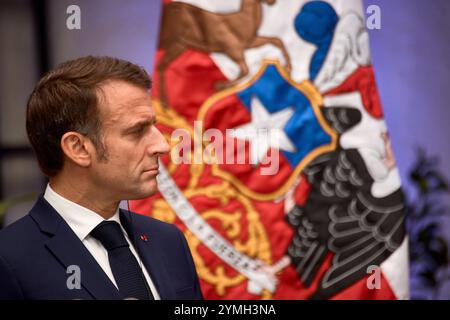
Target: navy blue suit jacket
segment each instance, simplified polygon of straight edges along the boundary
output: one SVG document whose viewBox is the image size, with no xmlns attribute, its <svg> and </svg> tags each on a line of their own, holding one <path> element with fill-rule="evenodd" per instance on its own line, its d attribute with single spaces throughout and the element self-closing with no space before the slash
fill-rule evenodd
<svg viewBox="0 0 450 320">
<path fill-rule="evenodd" d="M 0 231 L 0 299 L 124 299 L 93 257 L 66 222 L 44 198 L 40 197 L 29 214 L 15 223 Z M 189 248 L 183 234 L 175 226 L 124 210 L 120 210 L 120 219 L 158 291 L 161 299 L 202 299 L 198 278 Z M 66 270 L 71 265 L 80 266 L 81 285 L 79 289 L 69 289 L 67 285 L 68 278 L 74 274 Z M 141 235 L 147 235 L 148 241 L 141 240 Z"/>
</svg>

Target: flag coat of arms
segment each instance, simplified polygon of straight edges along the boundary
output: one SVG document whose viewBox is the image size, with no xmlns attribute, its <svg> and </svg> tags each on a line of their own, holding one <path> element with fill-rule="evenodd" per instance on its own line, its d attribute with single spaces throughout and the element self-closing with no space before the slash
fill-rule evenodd
<svg viewBox="0 0 450 320">
<path fill-rule="evenodd" d="M 404 228 L 404 205 L 400 182 L 376 86 L 362 4 L 360 0 L 309 1 L 261 0 L 212 1 L 184 0 L 180 1 L 164 1 L 154 75 L 153 98 L 160 129 L 173 146 L 172 154 L 162 158 L 158 180 L 160 193 L 148 199 L 130 202 L 130 209 L 177 225 L 185 234 L 195 261 L 205 299 L 408 299 L 407 239 Z M 188 148 L 179 149 L 181 139 Z M 174 161 L 174 155 L 188 161 Z"/>
</svg>

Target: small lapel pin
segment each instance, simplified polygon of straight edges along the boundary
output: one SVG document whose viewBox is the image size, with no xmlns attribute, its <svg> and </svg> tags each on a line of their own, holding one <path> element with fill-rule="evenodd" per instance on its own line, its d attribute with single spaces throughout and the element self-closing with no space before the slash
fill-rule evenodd
<svg viewBox="0 0 450 320">
<path fill-rule="evenodd" d="M 149 241 L 148 240 L 148 239 L 147 235 L 144 234 L 140 236 L 140 239 L 145 242 Z"/>
</svg>

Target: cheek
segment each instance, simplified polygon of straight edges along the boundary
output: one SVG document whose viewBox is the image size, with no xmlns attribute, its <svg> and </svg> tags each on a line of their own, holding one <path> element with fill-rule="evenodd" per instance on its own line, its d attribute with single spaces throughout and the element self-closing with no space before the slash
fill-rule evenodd
<svg viewBox="0 0 450 320">
<path fill-rule="evenodd" d="M 142 152 L 137 152 L 137 150 L 134 150 L 124 155 L 121 161 L 121 167 L 123 171 L 128 173 L 131 176 L 140 176 L 142 172 L 144 169 L 145 165 L 144 160 L 143 162 L 144 157 Z"/>
<path fill-rule="evenodd" d="M 137 146 L 133 146 L 125 145 L 121 144 L 123 145 L 116 145 L 108 150 L 107 154 L 111 162 L 124 164 L 125 163 L 132 163 L 137 162 L 139 157 L 138 153 L 138 149 Z"/>
<path fill-rule="evenodd" d="M 131 175 L 135 174 L 141 170 L 142 168 L 143 159 L 145 159 L 146 150 L 141 144 L 133 143 L 126 141 L 121 141 L 118 139 L 114 144 L 114 141 L 110 141 L 107 151 L 108 160 L 108 164 L 111 169 L 115 170 L 117 175 Z"/>
</svg>

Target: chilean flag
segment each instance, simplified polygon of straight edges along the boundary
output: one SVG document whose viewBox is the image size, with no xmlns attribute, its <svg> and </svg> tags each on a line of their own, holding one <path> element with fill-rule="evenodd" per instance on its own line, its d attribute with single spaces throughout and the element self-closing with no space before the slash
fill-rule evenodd
<svg viewBox="0 0 450 320">
<path fill-rule="evenodd" d="M 152 94 L 160 128 L 175 149 L 177 142 L 170 139 L 175 130 L 184 129 L 190 143 L 188 160 L 200 155 L 201 162 L 177 163 L 169 156 L 163 158 L 162 163 L 180 195 L 177 200 L 162 192 L 148 199 L 129 202 L 131 210 L 175 224 L 183 231 L 188 241 L 206 299 L 408 299 L 407 237 L 404 231 L 404 207 L 399 177 L 393 156 L 372 67 L 363 7 L 361 0 L 297 1 L 264 0 L 203 1 L 199 0 L 164 1 Z M 191 221 L 177 208 L 189 203 Z"/>
</svg>

